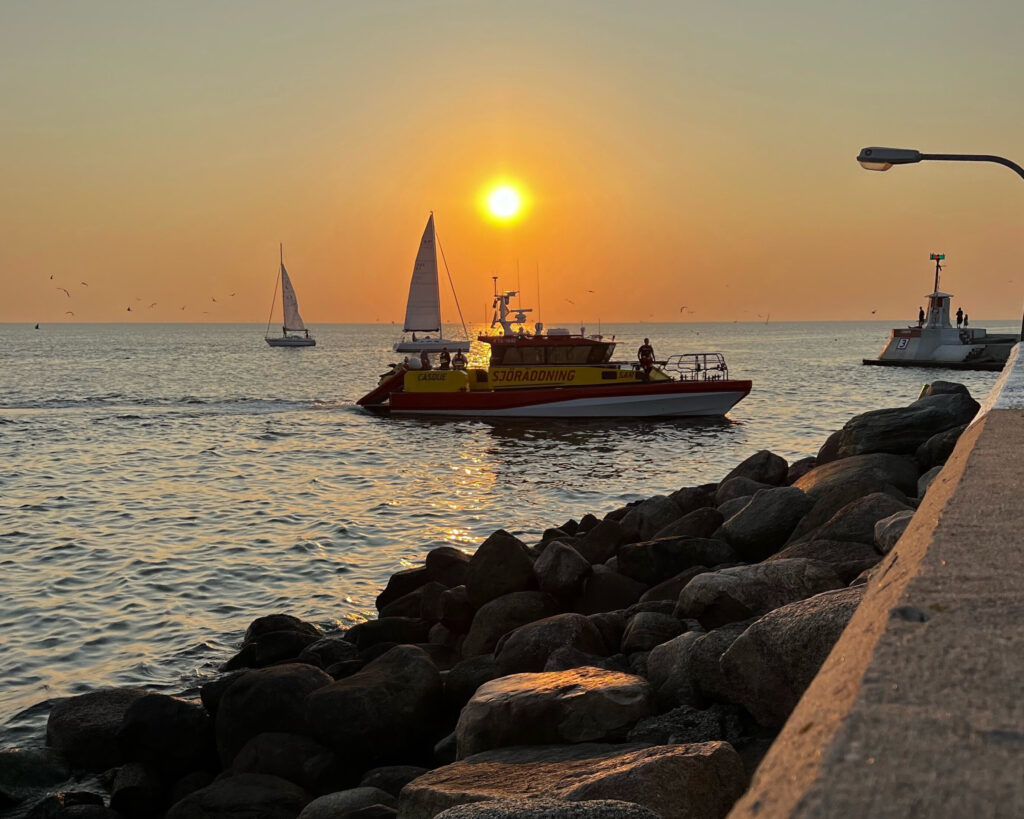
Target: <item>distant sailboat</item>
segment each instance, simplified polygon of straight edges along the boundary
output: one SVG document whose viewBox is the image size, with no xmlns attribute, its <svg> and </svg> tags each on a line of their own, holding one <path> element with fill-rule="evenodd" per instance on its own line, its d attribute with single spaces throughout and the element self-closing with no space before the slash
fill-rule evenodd
<svg viewBox="0 0 1024 819">
<path fill-rule="evenodd" d="M 280 249 L 280 282 L 282 297 L 283 317 L 282 336 L 269 336 L 270 323 L 272 318 L 277 289 L 275 284 L 275 297 L 272 301 L 271 313 L 268 319 L 267 333 L 265 337 L 267 344 L 273 347 L 306 347 L 315 346 L 316 342 L 310 335 L 299 313 L 296 295 L 289 276 L 283 263 L 283 244 Z"/>
<path fill-rule="evenodd" d="M 403 333 L 412 333 L 411 340 L 404 338 L 393 346 L 394 352 L 439 352 L 446 348 L 450 352 L 460 351 L 467 352 L 470 348 L 470 340 L 453 340 L 443 338 L 442 333 L 435 232 L 433 214 L 431 213 L 425 228 L 415 262 L 409 290 Z"/>
</svg>

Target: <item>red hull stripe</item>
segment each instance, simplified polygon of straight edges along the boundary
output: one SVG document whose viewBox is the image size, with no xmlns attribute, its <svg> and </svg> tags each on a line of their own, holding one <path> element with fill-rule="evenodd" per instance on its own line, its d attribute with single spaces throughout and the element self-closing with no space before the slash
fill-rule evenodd
<svg viewBox="0 0 1024 819">
<path fill-rule="evenodd" d="M 722 392 L 741 392 L 743 397 L 750 393 L 752 384 L 750 380 L 731 381 L 671 382 L 614 386 L 531 388 L 473 392 L 439 393 L 419 393 L 397 392 L 391 394 L 389 401 L 393 410 L 499 410 L 581 399 L 606 397 L 610 398 L 643 395 L 663 395 L 702 394 Z"/>
</svg>

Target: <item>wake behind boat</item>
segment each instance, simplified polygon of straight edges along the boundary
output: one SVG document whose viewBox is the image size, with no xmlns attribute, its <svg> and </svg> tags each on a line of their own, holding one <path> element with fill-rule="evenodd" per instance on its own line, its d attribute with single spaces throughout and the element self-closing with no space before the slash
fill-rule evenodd
<svg viewBox="0 0 1024 819">
<path fill-rule="evenodd" d="M 494 306 L 498 312 L 491 326 L 500 322 L 501 334 L 492 336 L 482 335 L 477 340 L 491 347 L 489 366 L 483 367 L 444 369 L 422 369 L 418 360 L 407 360 L 382 376 L 376 388 L 356 402 L 363 407 L 392 413 L 446 416 L 550 418 L 669 418 L 693 416 L 722 416 L 751 391 L 751 381 L 730 379 L 723 354 L 715 352 L 674 355 L 658 363 L 641 348 L 639 363 L 611 361 L 617 343 L 599 336 L 574 335 L 565 330 L 550 329 L 545 335 L 539 322 L 531 335 L 523 326 L 528 310 L 510 311 L 509 303 L 518 291 L 495 293 Z"/>
<path fill-rule="evenodd" d="M 417 353 L 421 352 L 434 353 L 446 349 L 450 352 L 469 352 L 470 340 L 443 339 L 441 317 L 434 219 L 431 212 L 424 231 L 414 265 L 407 301 L 407 306 L 403 328 L 403 333 L 411 333 L 411 338 L 403 338 L 392 347 L 395 352 Z"/>
<path fill-rule="evenodd" d="M 299 313 L 296 295 L 289 276 L 283 263 L 283 244 L 280 248 L 280 283 L 282 298 L 283 317 L 282 336 L 270 336 L 269 331 L 272 318 L 277 289 L 275 285 L 275 296 L 272 301 L 271 314 L 268 320 L 267 333 L 265 337 L 267 344 L 273 347 L 309 347 L 317 345 L 315 339 L 311 337 Z"/>
</svg>

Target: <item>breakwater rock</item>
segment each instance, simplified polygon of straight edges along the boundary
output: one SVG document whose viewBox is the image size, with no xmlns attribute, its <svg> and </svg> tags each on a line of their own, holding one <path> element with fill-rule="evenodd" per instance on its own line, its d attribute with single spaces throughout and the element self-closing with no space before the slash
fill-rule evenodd
<svg viewBox="0 0 1024 819">
<path fill-rule="evenodd" d="M 0 810 L 37 819 L 108 817 L 337 819 L 352 817 L 723 817 L 746 787 L 752 771 L 810 683 L 858 605 L 873 568 L 894 547 L 936 468 L 941 467 L 977 406 L 961 386 L 938 382 L 907 407 L 864 413 L 828 438 L 816 455 L 791 463 L 769 451 L 755 453 L 716 483 L 685 487 L 597 515 L 591 511 L 548 528 L 537 543 L 526 543 L 505 529 L 492 533 L 472 555 L 445 546 L 426 553 L 422 566 L 394 573 L 377 599 L 378 618 L 332 634 L 289 614 L 271 614 L 254 620 L 219 677 L 177 697 L 132 689 L 101 690 L 56 702 L 49 717 L 46 752 L 12 750 L 0 754 Z"/>
</svg>

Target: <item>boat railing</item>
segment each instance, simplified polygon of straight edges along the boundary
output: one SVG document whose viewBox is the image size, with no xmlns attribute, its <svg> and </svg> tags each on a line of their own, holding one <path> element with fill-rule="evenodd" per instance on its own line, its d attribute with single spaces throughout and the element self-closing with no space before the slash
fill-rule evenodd
<svg viewBox="0 0 1024 819">
<path fill-rule="evenodd" d="M 718 352 L 700 352 L 696 353 L 679 354 L 670 356 L 663 362 L 657 362 L 665 373 L 682 381 L 701 381 L 728 380 L 728 368 L 723 354 Z"/>
</svg>

